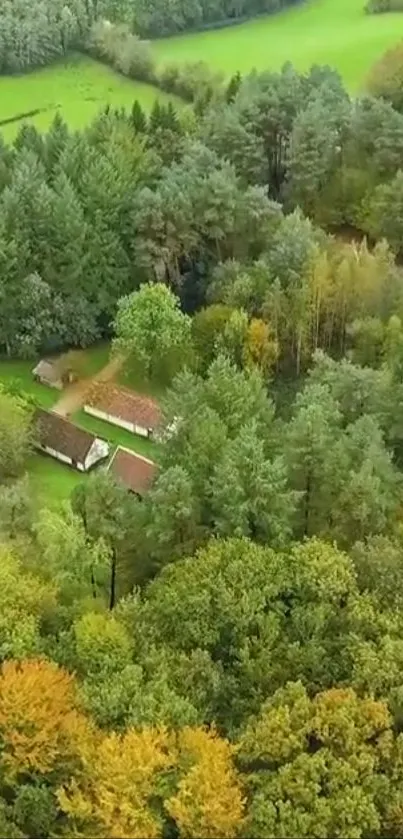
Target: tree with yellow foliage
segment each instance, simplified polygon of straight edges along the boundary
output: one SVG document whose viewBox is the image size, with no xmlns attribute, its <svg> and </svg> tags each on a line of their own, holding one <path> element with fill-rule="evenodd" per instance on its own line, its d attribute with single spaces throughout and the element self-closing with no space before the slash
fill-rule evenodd
<svg viewBox="0 0 403 839">
<path fill-rule="evenodd" d="M 88 734 L 88 722 L 77 710 L 75 678 L 53 663 L 43 660 L 29 660 L 21 662 L 7 661 L 3 663 L 0 674 L 0 746 L 2 770 L 9 782 L 14 782 L 21 773 L 25 778 L 32 773 L 45 775 L 60 767 L 66 772 L 78 754 L 78 743 L 82 754 L 84 742 Z"/>
<path fill-rule="evenodd" d="M 269 325 L 259 318 L 252 318 L 248 326 L 244 347 L 244 361 L 247 367 L 257 366 L 263 374 L 268 374 L 273 367 L 278 357 L 279 351 L 279 346 Z"/>
<path fill-rule="evenodd" d="M 164 824 L 169 816 L 176 824 L 180 837 L 211 839 L 218 836 L 228 839 L 237 835 L 242 824 L 244 804 L 240 780 L 233 763 L 234 748 L 213 731 L 185 727 L 176 734 L 163 728 L 129 729 L 124 735 L 108 734 L 94 742 L 92 750 L 85 758 L 85 771 L 80 779 L 75 779 L 58 791 L 58 799 L 62 810 L 69 818 L 70 829 L 79 835 L 133 839 L 159 839 L 163 834 Z"/>
<path fill-rule="evenodd" d="M 179 764 L 184 773 L 179 782 L 177 793 L 167 801 L 166 810 L 175 821 L 181 837 L 192 839 L 199 837 L 206 839 L 214 839 L 218 836 L 224 839 L 237 836 L 243 822 L 244 800 L 240 779 L 232 761 L 236 749 L 225 739 L 218 737 L 214 730 L 209 732 L 202 729 L 184 727 L 178 734 Z"/>
</svg>

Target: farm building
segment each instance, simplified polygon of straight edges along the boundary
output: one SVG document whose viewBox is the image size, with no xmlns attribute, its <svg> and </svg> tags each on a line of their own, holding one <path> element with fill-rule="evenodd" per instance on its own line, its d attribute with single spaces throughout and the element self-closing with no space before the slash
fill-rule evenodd
<svg viewBox="0 0 403 839">
<path fill-rule="evenodd" d="M 118 447 L 115 452 L 109 464 L 108 469 L 116 479 L 125 485 L 129 491 L 141 496 L 149 489 L 156 473 L 157 467 L 154 462 L 123 447 Z"/>
<path fill-rule="evenodd" d="M 74 380 L 74 375 L 72 371 L 68 369 L 64 369 L 60 360 L 50 360 L 42 359 L 36 366 L 32 372 L 34 379 L 39 382 L 48 386 L 61 390 L 68 384 Z"/>
<path fill-rule="evenodd" d="M 37 448 L 44 452 L 82 472 L 86 472 L 93 466 L 109 456 L 109 445 L 106 441 L 75 425 L 63 417 L 53 412 L 38 408 L 34 415 L 34 422 Z"/>
<path fill-rule="evenodd" d="M 96 383 L 89 393 L 84 409 L 86 413 L 121 427 L 135 434 L 145 437 L 157 437 L 162 418 L 160 408 L 157 402 L 151 398 L 137 393 L 126 388 L 120 387 L 108 383 Z"/>
</svg>

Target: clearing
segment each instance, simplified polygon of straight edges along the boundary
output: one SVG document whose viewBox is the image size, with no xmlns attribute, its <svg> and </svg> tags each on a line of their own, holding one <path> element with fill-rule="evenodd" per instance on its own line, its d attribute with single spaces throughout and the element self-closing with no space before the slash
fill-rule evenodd
<svg viewBox="0 0 403 839">
<path fill-rule="evenodd" d="M 75 470 L 49 456 L 35 453 L 31 456 L 28 466 L 28 472 L 32 488 L 38 504 L 50 507 L 58 506 L 69 498 L 74 487 L 87 478 Z M 32 372 L 37 360 L 18 361 L 2 359 L 0 363 L 0 384 L 4 383 L 11 392 L 31 397 L 35 403 L 49 410 L 53 408 L 68 396 L 70 390 L 75 394 L 76 384 L 69 386 L 61 393 L 56 389 L 35 382 L 32 376 Z M 108 440 L 111 446 L 111 454 L 117 445 L 121 445 L 152 459 L 158 458 L 158 445 L 108 423 L 85 414 L 81 408 L 77 408 L 71 416 L 71 421 Z M 108 344 L 102 344 L 74 353 L 79 359 L 77 365 L 87 390 L 89 380 L 103 377 L 104 372 L 108 374 L 116 362 L 108 362 L 110 348 Z M 123 377 L 118 364 L 115 373 L 118 380 Z M 77 407 L 75 398 L 70 408 Z M 130 383 L 125 379 L 125 385 L 130 387 Z M 77 405 L 82 405 L 79 398 Z M 138 375 L 137 382 L 142 381 Z"/>
<path fill-rule="evenodd" d="M 256 19 L 238 26 L 172 37 L 154 42 L 154 51 L 159 63 L 194 61 L 202 60 L 228 75 L 238 70 L 245 73 L 252 69 L 279 69 L 287 61 L 292 62 L 299 71 L 307 70 L 312 64 L 327 64 L 338 69 L 350 91 L 358 91 L 362 86 L 368 71 L 374 62 L 384 51 L 398 42 L 403 36 L 403 13 L 367 15 L 364 10 L 366 0 L 307 0 L 303 4 L 272 16 Z"/>
<path fill-rule="evenodd" d="M 117 73 L 108 67 L 90 58 L 80 55 L 72 55 L 69 59 L 51 66 L 31 72 L 21 76 L 0 76 L 0 121 L 16 118 L 15 121 L 0 126 L 0 132 L 8 139 L 12 140 L 18 131 L 21 121 L 33 122 L 39 130 L 46 130 L 58 110 L 72 129 L 81 129 L 108 103 L 114 107 L 130 109 L 136 98 L 146 110 L 150 110 L 156 98 L 163 99 L 170 99 L 153 86 L 133 81 Z M 35 115 L 25 119 L 21 116 L 35 110 L 40 111 Z"/>
</svg>

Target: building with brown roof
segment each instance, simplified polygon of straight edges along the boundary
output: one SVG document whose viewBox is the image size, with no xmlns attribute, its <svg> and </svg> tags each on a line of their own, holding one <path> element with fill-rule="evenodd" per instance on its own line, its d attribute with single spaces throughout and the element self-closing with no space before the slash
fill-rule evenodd
<svg viewBox="0 0 403 839">
<path fill-rule="evenodd" d="M 38 449 L 67 464 L 83 472 L 87 471 L 97 463 L 107 458 L 109 454 L 109 443 L 84 429 L 80 428 L 65 418 L 53 412 L 38 408 L 34 414 L 35 444 Z"/>
<path fill-rule="evenodd" d="M 128 490 L 142 497 L 150 487 L 156 474 L 157 467 L 154 462 L 146 458 L 123 447 L 118 446 L 108 466 L 108 470 L 113 474 L 115 478 L 126 486 Z"/>
<path fill-rule="evenodd" d="M 88 394 L 84 408 L 86 413 L 123 428 L 135 434 L 145 437 L 157 437 L 162 420 L 160 407 L 156 401 L 150 397 L 142 395 L 131 390 L 108 383 L 96 382 Z"/>
</svg>

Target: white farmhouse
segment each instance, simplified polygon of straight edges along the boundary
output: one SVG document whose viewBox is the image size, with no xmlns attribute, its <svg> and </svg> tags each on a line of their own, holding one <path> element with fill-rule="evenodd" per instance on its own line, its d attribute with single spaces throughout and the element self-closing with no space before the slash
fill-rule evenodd
<svg viewBox="0 0 403 839">
<path fill-rule="evenodd" d="M 118 387 L 112 384 L 99 382 L 95 384 L 88 395 L 84 409 L 86 413 L 123 428 L 135 434 L 149 438 L 158 438 L 162 420 L 161 411 L 157 402 L 151 398 L 122 387 Z"/>
<path fill-rule="evenodd" d="M 107 458 L 109 454 L 109 445 L 106 441 L 79 427 L 63 417 L 53 412 L 38 408 L 34 415 L 34 439 L 36 447 L 41 451 L 73 467 L 82 472 L 86 472 L 97 463 Z"/>
</svg>

